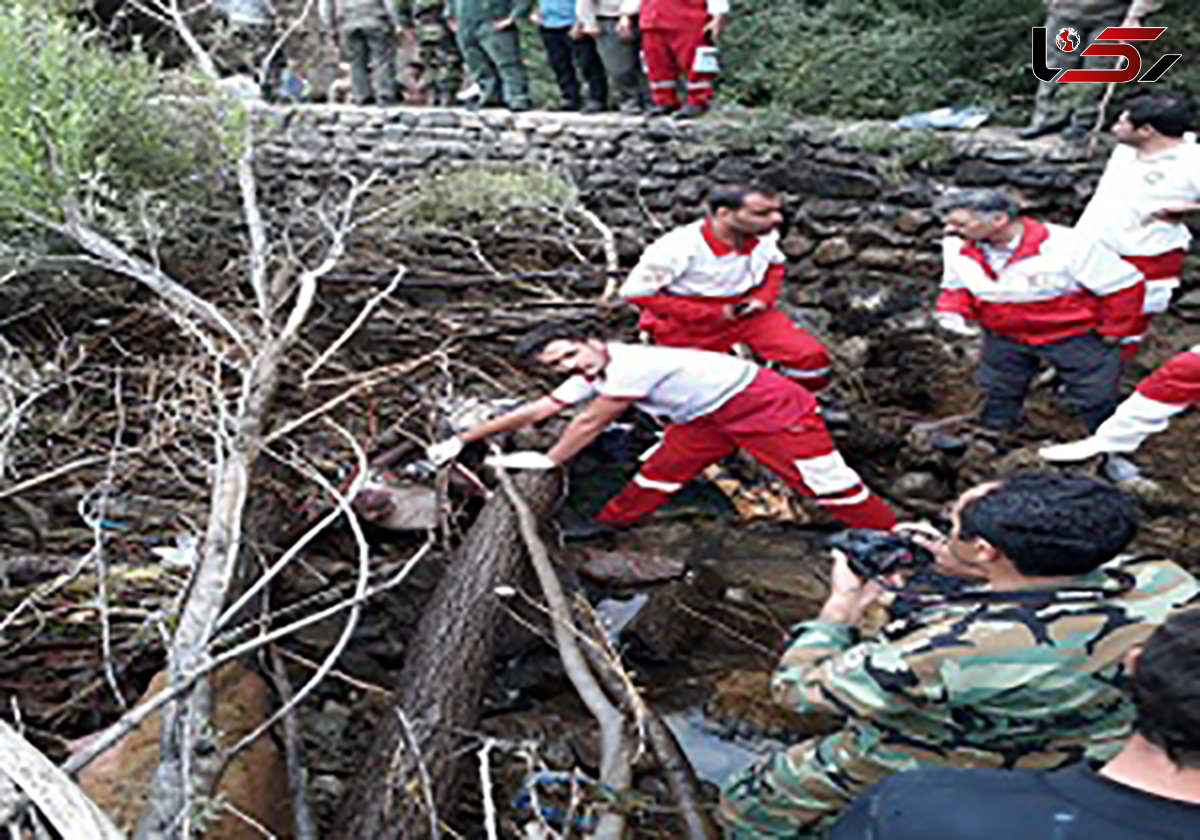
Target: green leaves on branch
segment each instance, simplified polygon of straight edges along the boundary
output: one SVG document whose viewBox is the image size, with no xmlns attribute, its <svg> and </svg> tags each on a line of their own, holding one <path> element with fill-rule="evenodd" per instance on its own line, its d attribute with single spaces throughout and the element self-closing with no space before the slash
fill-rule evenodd
<svg viewBox="0 0 1200 840">
<path fill-rule="evenodd" d="M 0 5 L 0 145 L 0 226 L 9 231 L 28 228 L 27 213 L 59 221 L 63 197 L 73 194 L 86 218 L 98 227 L 117 234 L 135 218 L 145 223 L 149 212 L 203 186 L 204 177 L 226 153 L 212 131 L 167 100 L 155 100 L 160 80 L 158 69 L 137 49 L 120 55 L 109 52 L 100 35 L 32 0 L 11 0 Z"/>
<path fill-rule="evenodd" d="M 906 113 L 948 105 L 979 105 L 988 108 L 998 123 L 1019 124 L 1027 120 L 1036 83 L 1029 69 L 1031 28 L 1043 24 L 1045 12 L 1043 0 L 763 0 L 735 3 L 731 25 L 722 37 L 723 67 L 720 97 L 740 104 L 843 119 L 870 118 L 891 119 Z M 1193 92 L 1200 83 L 1200 23 L 1193 0 L 1175 0 L 1145 23 L 1169 28 L 1155 43 L 1138 45 L 1147 66 L 1163 52 L 1182 53 L 1185 59 L 1154 87 Z M 1128 84 L 1116 93 L 1121 98 L 1146 87 Z"/>
</svg>

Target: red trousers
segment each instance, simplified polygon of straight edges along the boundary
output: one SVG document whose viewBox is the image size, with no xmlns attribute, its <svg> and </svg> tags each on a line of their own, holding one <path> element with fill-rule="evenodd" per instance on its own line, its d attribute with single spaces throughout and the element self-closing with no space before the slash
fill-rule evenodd
<svg viewBox="0 0 1200 840">
<path fill-rule="evenodd" d="M 736 344 L 746 344 L 759 359 L 777 363 L 779 372 L 811 391 L 821 390 L 828 383 L 829 359 L 827 352 L 819 341 L 795 325 L 778 309 L 767 309 L 742 319 L 723 322 L 719 327 L 708 323 L 697 325 L 658 318 L 645 311 L 638 324 L 650 334 L 655 344 L 666 346 L 688 347 L 716 352 L 727 352 Z"/>
<path fill-rule="evenodd" d="M 749 386 L 713 413 L 687 423 L 668 426 L 662 442 L 649 453 L 637 475 L 596 515 L 598 520 L 615 524 L 628 524 L 656 508 L 705 467 L 740 448 L 781 477 L 796 492 L 812 498 L 838 520 L 852 527 L 889 529 L 897 522 L 893 511 L 864 485 L 859 475 L 843 461 L 817 412 L 814 398 L 808 392 L 772 371 L 762 370 Z"/>
<path fill-rule="evenodd" d="M 687 103 L 706 107 L 711 101 L 716 73 L 696 73 L 693 67 L 696 51 L 704 42 L 703 25 L 682 29 L 641 29 L 641 44 L 644 69 L 648 82 L 652 104 L 675 108 L 679 105 L 676 84 L 681 75 L 687 77 Z"/>
<path fill-rule="evenodd" d="M 1168 404 L 1185 405 L 1200 404 L 1200 352 L 1186 351 L 1172 357 L 1137 385 L 1136 391 L 1144 397 Z"/>
<path fill-rule="evenodd" d="M 1182 274 L 1184 257 L 1186 253 L 1184 249 L 1176 249 L 1162 254 L 1146 256 L 1123 256 L 1122 259 L 1139 269 L 1145 277 L 1147 306 L 1152 306 L 1160 299 L 1159 295 L 1154 294 L 1155 286 L 1166 283 L 1177 284 Z M 1139 321 L 1139 333 L 1124 340 L 1122 348 L 1122 359 L 1128 361 L 1135 358 L 1141 341 L 1154 316 L 1166 308 L 1164 303 L 1161 308 L 1144 311 Z"/>
</svg>

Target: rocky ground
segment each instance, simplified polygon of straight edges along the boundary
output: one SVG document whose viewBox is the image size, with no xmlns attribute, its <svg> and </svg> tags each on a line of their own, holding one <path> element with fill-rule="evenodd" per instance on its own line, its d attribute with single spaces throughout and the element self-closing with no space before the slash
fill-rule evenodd
<svg viewBox="0 0 1200 840">
<path fill-rule="evenodd" d="M 187 590 L 193 543 L 206 517 L 211 374 L 199 352 L 131 286 L 103 277 L 8 282 L 0 290 L 3 372 L 31 395 L 0 422 L 0 683 L 0 695 L 18 708 L 29 739 L 60 761 L 146 691 L 162 665 L 168 613 Z M 758 750 L 819 732 L 830 721 L 800 719 L 767 703 L 764 685 L 791 623 L 814 614 L 824 595 L 830 522 L 743 460 L 721 464 L 636 529 L 606 541 L 579 543 L 567 539 L 631 471 L 654 432 L 645 422 L 624 422 L 575 463 L 554 533 L 560 568 L 619 626 L 613 633 L 640 689 L 677 730 L 705 778 L 716 782 Z M 416 487 L 433 488 L 429 474 L 413 467 L 423 442 L 444 435 L 451 415 L 545 387 L 505 358 L 512 337 L 546 314 L 590 317 L 604 284 L 602 240 L 569 214 L 573 195 L 545 182 L 534 186 L 564 209 L 549 222 L 543 209 L 498 204 L 455 217 L 457 192 L 410 193 L 404 214 L 390 206 L 386 190 L 373 197 L 377 224 L 351 241 L 345 265 L 322 289 L 322 314 L 306 331 L 301 354 L 288 362 L 275 422 L 299 417 L 401 360 L 420 361 L 404 374 L 355 391 L 329 415 Z M 837 370 L 825 413 L 842 452 L 878 491 L 909 516 L 933 516 L 969 485 L 1035 464 L 1037 443 L 1081 434 L 1044 385 L 1033 395 L 1020 445 L 1004 456 L 967 426 L 978 399 L 971 378 L 976 348 L 934 335 L 927 312 L 931 293 L 907 308 L 878 311 L 878 285 L 848 277 L 831 292 L 787 311 L 827 339 Z M 596 772 L 596 735 L 548 643 L 540 597 L 532 580 L 516 588 L 497 636 L 498 654 L 476 737 L 491 746 L 495 802 L 509 825 L 555 807 L 568 771 Z M 386 707 L 414 627 L 445 565 L 445 551 L 438 549 L 403 584 L 370 602 L 336 667 L 301 706 L 302 740 L 317 819 L 326 829 Z M 1196 417 L 1183 417 L 1138 454 L 1150 482 L 1138 486 L 1146 525 L 1137 547 L 1168 554 L 1200 569 Z M 343 523 L 310 545 L 257 606 L 221 633 L 223 647 L 348 595 L 355 579 L 355 541 Z M 301 686 L 337 642 L 343 620 L 330 618 L 254 655 L 224 677 L 239 688 L 228 733 L 242 733 L 278 703 L 281 674 Z M 329 509 L 323 494 L 278 461 L 265 458 L 257 470 L 247 522 L 248 554 L 256 565 L 278 555 Z M 229 303 L 240 267 L 236 249 L 216 225 L 168 266 L 200 293 Z M 412 280 L 384 302 L 316 380 L 302 373 L 379 289 L 379 256 L 414 268 Z M 333 432 L 314 424 L 293 438 L 286 453 L 305 456 L 335 486 L 350 481 L 354 456 Z M 641 764 L 632 808 L 643 836 L 675 836 L 658 772 Z M 155 743 L 152 726 L 100 773 L 96 795 L 124 815 L 141 788 L 102 784 L 152 763 L 139 755 Z M 1160 320 L 1128 385 L 1173 352 L 1200 341 L 1200 325 L 1173 314 Z M 370 530 L 372 582 L 388 579 L 420 543 L 423 535 Z M 440 524 L 444 546 L 454 545 L 482 503 L 478 491 L 455 482 L 453 514 Z M 482 788 L 474 771 L 449 822 L 464 836 L 481 835 Z M 238 808 L 289 837 L 278 785 Z M 238 772 L 278 781 L 283 768 L 278 738 L 268 738 Z M 602 315 L 618 335 L 633 337 L 632 312 L 610 306 Z M 933 445 L 939 435 L 965 433 L 969 445 L 950 451 Z M 422 201 L 437 225 L 416 229 L 409 222 Z M 535 446 L 557 431 L 552 426 L 523 442 Z M 249 830 L 230 817 L 221 834 Z M 579 781 L 584 798 L 606 794 Z"/>
</svg>

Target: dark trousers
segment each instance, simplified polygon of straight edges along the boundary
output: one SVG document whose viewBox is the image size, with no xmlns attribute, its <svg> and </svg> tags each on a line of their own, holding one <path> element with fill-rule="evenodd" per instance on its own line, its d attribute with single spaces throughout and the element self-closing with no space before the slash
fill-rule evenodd
<svg viewBox="0 0 1200 840">
<path fill-rule="evenodd" d="M 570 110 L 578 110 L 581 105 L 579 85 L 576 73 L 576 65 L 586 84 L 586 101 L 607 107 L 608 94 L 606 73 L 593 38 L 571 39 L 569 27 L 538 27 L 547 53 L 548 62 L 555 76 L 557 84 L 562 94 L 564 107 Z"/>
<path fill-rule="evenodd" d="M 379 28 L 375 29 L 353 29 L 342 33 L 344 54 L 351 67 L 351 83 L 354 102 L 359 105 L 373 103 L 386 105 L 395 104 L 399 101 L 395 65 L 396 46 L 391 29 Z"/>
<path fill-rule="evenodd" d="M 1119 346 L 1107 344 L 1096 334 L 1076 336 L 1048 344 L 1023 344 L 995 334 L 985 333 L 977 381 L 985 393 L 985 402 L 980 418 L 981 425 L 1003 432 L 1015 431 L 1021 420 L 1023 403 L 1030 384 L 1044 361 L 1054 367 L 1063 386 L 1066 399 L 1092 432 L 1111 414 L 1119 403 L 1119 379 L 1120 369 Z"/>
</svg>

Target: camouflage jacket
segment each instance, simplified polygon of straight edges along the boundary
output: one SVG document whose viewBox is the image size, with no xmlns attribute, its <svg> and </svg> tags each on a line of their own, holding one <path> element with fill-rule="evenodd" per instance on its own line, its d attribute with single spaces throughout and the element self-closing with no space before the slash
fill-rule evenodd
<svg viewBox="0 0 1200 840">
<path fill-rule="evenodd" d="M 1133 712 L 1121 689 L 1124 653 L 1147 637 L 1174 609 L 1197 598 L 1200 584 L 1179 566 L 1164 560 L 1118 558 L 1090 575 L 1066 579 L 1059 586 L 1000 593 L 976 586 L 932 603 L 885 627 L 878 639 L 860 642 L 852 626 L 818 621 L 802 623 L 772 678 L 772 694 L 778 702 L 801 711 L 820 710 L 843 714 L 860 757 L 873 765 L 949 764 L 1052 767 L 1075 762 L 1086 756 L 1107 757 L 1130 732 Z"/>
</svg>

